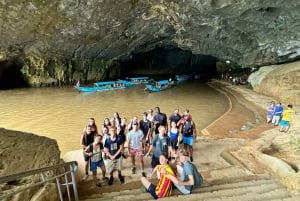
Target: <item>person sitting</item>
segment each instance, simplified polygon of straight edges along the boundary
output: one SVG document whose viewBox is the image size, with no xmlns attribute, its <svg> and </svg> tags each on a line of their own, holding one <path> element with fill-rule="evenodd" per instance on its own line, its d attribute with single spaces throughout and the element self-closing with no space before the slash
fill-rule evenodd
<svg viewBox="0 0 300 201">
<path fill-rule="evenodd" d="M 182 193 L 185 194 L 191 194 L 193 189 L 200 186 L 203 182 L 203 178 L 193 163 L 189 161 L 189 153 L 185 150 L 180 150 L 179 153 L 179 164 L 176 165 L 177 169 L 177 177 L 173 175 L 169 174 L 168 173 L 168 178 L 171 179 L 176 188 Z"/>
<path fill-rule="evenodd" d="M 159 162 L 161 163 L 157 165 L 150 174 L 145 177 L 141 177 L 141 181 L 143 185 L 143 189 L 144 189 L 149 193 L 151 194 L 154 199 L 170 196 L 172 192 L 172 183 L 170 179 L 169 180 L 168 175 L 175 177 L 174 171 L 172 169 L 168 164 L 168 158 L 166 153 L 162 152 L 159 157 Z M 149 181 L 156 172 L 158 178 L 158 182 L 156 186 Z"/>
</svg>

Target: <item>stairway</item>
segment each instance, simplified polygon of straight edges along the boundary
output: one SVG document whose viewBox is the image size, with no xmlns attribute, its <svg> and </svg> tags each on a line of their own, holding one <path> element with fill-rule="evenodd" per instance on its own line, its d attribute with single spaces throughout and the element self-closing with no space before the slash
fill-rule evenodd
<svg viewBox="0 0 300 201">
<path fill-rule="evenodd" d="M 181 199 L 186 199 L 190 201 L 199 201 L 203 200 L 208 201 L 251 201 L 264 201 L 268 200 L 275 201 L 279 200 L 286 201 L 293 201 L 300 200 L 300 196 L 290 195 L 286 188 L 275 178 L 272 177 L 263 175 L 265 176 L 247 176 L 243 178 L 239 178 L 227 180 L 211 181 L 202 185 L 202 187 L 196 188 L 191 195 L 182 195 L 177 189 L 173 190 L 172 196 L 160 199 L 170 201 L 172 200 L 177 201 Z M 130 184 L 121 184 L 118 183 L 111 186 L 103 186 L 103 188 L 91 190 L 83 195 L 79 195 L 79 200 L 84 201 L 109 200 L 116 201 L 120 200 L 125 201 L 136 201 L 153 200 L 149 193 L 143 193 L 140 189 L 141 184 L 137 181 Z M 113 191 L 114 185 L 118 185 L 118 189 L 122 185 L 124 189 L 117 192 Z M 126 186 L 133 189 L 126 189 Z"/>
</svg>

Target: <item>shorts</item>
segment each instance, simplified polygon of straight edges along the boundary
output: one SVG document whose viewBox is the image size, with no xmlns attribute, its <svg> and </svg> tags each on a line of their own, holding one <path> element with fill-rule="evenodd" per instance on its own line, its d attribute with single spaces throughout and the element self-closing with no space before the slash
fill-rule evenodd
<svg viewBox="0 0 300 201">
<path fill-rule="evenodd" d="M 284 126 L 289 127 L 290 126 L 290 122 L 289 121 L 281 120 L 280 122 L 280 126 Z"/>
<path fill-rule="evenodd" d="M 182 136 L 182 141 L 183 143 L 188 145 L 191 146 L 193 145 L 194 137 L 193 136 L 185 137 L 187 136 Z"/>
<path fill-rule="evenodd" d="M 143 154 L 143 150 L 140 149 L 130 148 L 130 155 L 132 156 L 136 155 L 137 156 L 142 156 Z"/>
<path fill-rule="evenodd" d="M 148 189 L 147 190 L 152 196 L 154 199 L 158 199 L 158 197 L 156 193 L 156 186 L 151 183 Z"/>
<path fill-rule="evenodd" d="M 115 170 L 121 171 L 122 163 L 122 158 L 124 157 L 119 157 L 121 158 L 116 159 L 113 161 L 109 159 L 107 161 L 107 167 L 108 173 L 111 173 Z"/>
<path fill-rule="evenodd" d="M 171 147 L 176 150 L 178 149 L 177 142 L 178 144 L 178 138 L 174 139 L 171 138 L 170 141 Z"/>
<path fill-rule="evenodd" d="M 97 170 L 97 167 L 101 167 L 99 168 L 104 167 L 105 167 L 105 165 L 103 160 L 99 160 L 101 161 L 94 162 L 90 161 L 90 171 L 93 172 Z"/>
</svg>

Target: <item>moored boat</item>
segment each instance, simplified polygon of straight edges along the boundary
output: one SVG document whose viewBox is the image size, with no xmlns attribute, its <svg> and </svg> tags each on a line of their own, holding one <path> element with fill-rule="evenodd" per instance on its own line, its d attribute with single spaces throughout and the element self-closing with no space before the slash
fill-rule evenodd
<svg viewBox="0 0 300 201">
<path fill-rule="evenodd" d="M 147 90 L 151 92 L 157 92 L 165 90 L 170 88 L 174 86 L 174 81 L 170 80 L 161 80 L 159 81 L 154 81 L 154 83 L 152 84 L 146 85 L 145 91 L 146 90 Z"/>
<path fill-rule="evenodd" d="M 150 84 L 151 80 L 149 77 L 132 77 L 128 78 L 124 79 L 126 80 L 119 79 L 119 81 L 122 81 L 129 84 L 135 85 L 146 84 Z"/>
<path fill-rule="evenodd" d="M 105 91 L 121 89 L 127 88 L 133 85 L 131 84 L 129 84 L 122 81 L 105 81 L 101 82 L 97 82 L 93 84 L 95 85 L 90 87 L 88 86 L 82 86 L 78 85 L 74 86 L 76 89 L 82 92 L 94 92 Z"/>
</svg>

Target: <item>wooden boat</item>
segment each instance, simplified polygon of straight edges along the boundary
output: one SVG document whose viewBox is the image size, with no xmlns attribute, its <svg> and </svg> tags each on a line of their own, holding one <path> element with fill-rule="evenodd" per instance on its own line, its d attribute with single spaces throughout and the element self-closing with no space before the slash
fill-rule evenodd
<svg viewBox="0 0 300 201">
<path fill-rule="evenodd" d="M 130 84 L 134 85 L 149 84 L 150 84 L 150 83 L 152 79 L 151 79 L 148 77 L 132 77 L 130 78 L 126 78 L 125 80 L 119 79 L 119 81 L 124 81 L 122 82 Z"/>
<path fill-rule="evenodd" d="M 117 80 L 119 81 L 109 81 L 97 82 L 93 84 L 95 85 L 90 87 L 88 86 L 82 86 L 78 85 L 74 86 L 76 89 L 82 92 L 94 92 L 105 91 L 121 89 L 127 88 L 133 85 L 122 81 Z"/>
<path fill-rule="evenodd" d="M 166 80 L 154 81 L 154 83 L 152 84 L 146 85 L 145 91 L 146 90 L 147 90 L 151 92 L 157 92 L 165 90 L 170 88 L 174 86 L 174 80 L 173 82 L 170 78 L 170 80 Z"/>
</svg>

